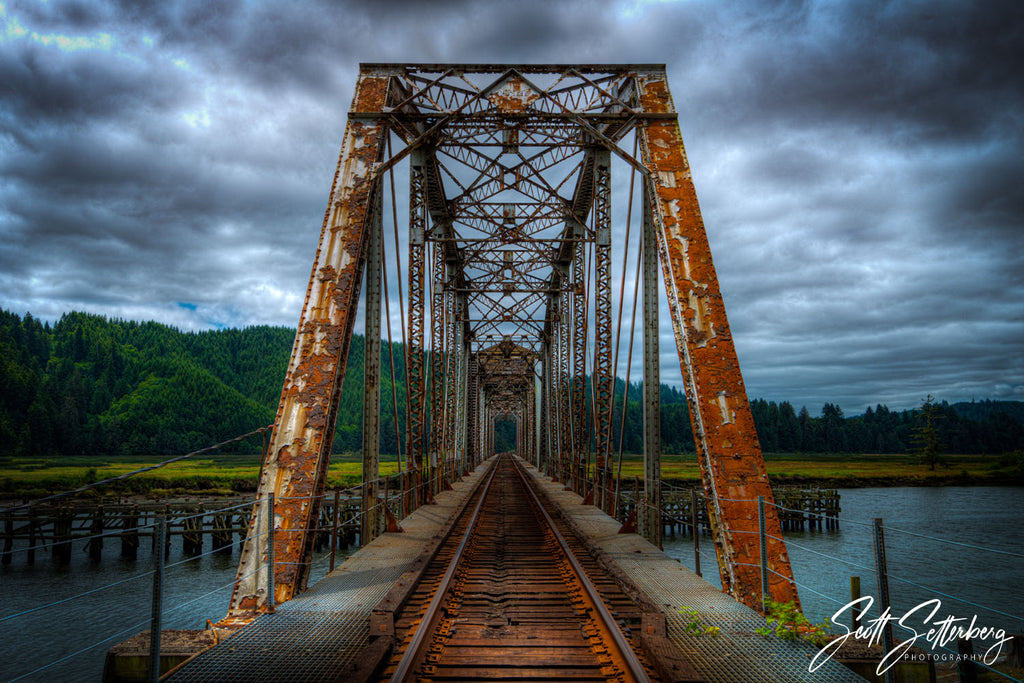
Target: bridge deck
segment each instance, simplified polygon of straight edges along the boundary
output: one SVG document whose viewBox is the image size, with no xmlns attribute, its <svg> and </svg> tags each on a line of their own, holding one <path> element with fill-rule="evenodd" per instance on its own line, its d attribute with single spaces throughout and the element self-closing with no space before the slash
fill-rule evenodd
<svg viewBox="0 0 1024 683">
<path fill-rule="evenodd" d="M 581 497 L 568 491 L 530 467 L 529 471 L 540 481 L 547 495 L 576 526 L 584 534 L 607 555 L 620 570 L 665 612 L 668 637 L 684 656 L 707 681 L 749 683 L 756 681 L 864 681 L 844 665 L 830 661 L 812 674 L 807 666 L 817 650 L 802 641 L 790 642 L 755 634 L 755 629 L 766 626 L 764 618 L 746 606 L 727 595 L 636 534 L 618 534 L 621 524 L 594 506 L 583 505 Z M 720 627 L 720 635 L 697 637 L 685 633 L 689 617 L 680 613 L 683 608 L 696 609 L 703 625 Z"/>
<path fill-rule="evenodd" d="M 402 533 L 385 533 L 353 554 L 337 569 L 298 597 L 280 605 L 274 614 L 264 614 L 227 640 L 198 656 L 168 679 L 174 683 L 220 681 L 227 683 L 250 681 L 310 682 L 344 680 L 343 672 L 352 666 L 357 655 L 367 643 L 369 614 L 373 608 L 422 552 L 427 544 L 459 507 L 487 469 L 479 467 L 448 490 L 438 494 L 433 505 L 422 506 L 401 521 Z"/>
<path fill-rule="evenodd" d="M 263 615 L 231 637 L 192 660 L 170 677 L 169 681 L 343 681 L 368 639 L 370 612 L 465 500 L 486 468 L 480 467 L 454 486 L 453 490 L 439 494 L 434 505 L 421 507 L 402 521 L 403 533 L 383 535 L 348 558 L 341 567 L 295 599 L 280 605 L 276 613 Z M 814 650 L 806 644 L 770 639 L 753 632 L 765 621 L 753 611 L 729 597 L 638 536 L 618 533 L 619 523 L 592 506 L 583 506 L 581 498 L 529 468 L 548 496 L 571 522 L 666 613 L 667 636 L 707 681 L 863 681 L 847 668 L 831 661 L 812 675 L 807 668 Z M 688 618 L 679 614 L 682 607 L 697 609 L 703 623 L 722 629 L 718 636 L 693 637 L 685 632 Z"/>
</svg>

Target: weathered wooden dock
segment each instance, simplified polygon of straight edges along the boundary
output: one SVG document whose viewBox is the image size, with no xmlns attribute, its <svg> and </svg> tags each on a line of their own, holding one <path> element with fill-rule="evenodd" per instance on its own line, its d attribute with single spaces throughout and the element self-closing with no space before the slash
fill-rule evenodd
<svg viewBox="0 0 1024 683">
<path fill-rule="evenodd" d="M 89 557 L 96 562 L 113 546 L 119 547 L 119 557 L 134 560 L 143 546 L 152 550 L 155 522 L 161 516 L 168 521 L 168 545 L 179 538 L 183 555 L 190 556 L 202 555 L 205 547 L 229 553 L 247 534 L 253 501 L 251 496 L 228 498 L 161 501 L 76 501 L 8 509 L 0 513 L 2 544 L 0 559 L 5 564 L 12 563 L 15 553 L 25 552 L 28 564 L 35 563 L 37 552 L 49 551 L 55 563 L 70 564 L 74 543 L 84 540 Z M 783 486 L 774 492 L 784 530 L 832 530 L 839 528 L 840 494 L 834 489 L 806 489 Z M 360 529 L 362 502 L 357 488 L 327 493 L 320 507 L 316 541 L 317 550 L 327 547 L 333 542 L 335 547 L 344 547 L 356 542 Z M 689 535 L 694 524 L 705 533 L 711 533 L 703 493 L 699 490 L 666 485 L 662 497 L 662 519 L 667 533 Z M 622 491 L 617 517 L 628 525 L 636 507 L 637 490 Z M 389 504 L 397 517 L 403 516 L 399 497 L 390 497 Z"/>
<path fill-rule="evenodd" d="M 232 553 L 235 543 L 244 539 L 248 529 L 253 501 L 251 496 L 201 500 L 181 500 L 154 502 L 91 502 L 81 501 L 8 510 L 0 514 L 2 545 L 0 561 L 10 565 L 16 553 L 25 552 L 27 563 L 33 564 L 39 551 L 50 551 L 54 563 L 67 564 L 71 562 L 73 545 L 84 540 L 86 550 L 92 560 L 99 561 L 111 545 L 119 546 L 119 557 L 135 560 L 141 546 L 151 550 L 156 537 L 154 531 L 157 519 L 163 517 L 167 522 L 167 546 L 179 538 L 184 556 L 201 555 L 205 549 Z M 332 529 L 336 531 L 337 543 L 343 546 L 353 542 L 359 530 L 360 498 L 330 493 L 321 505 L 316 543 L 319 550 L 329 543 Z"/>
</svg>

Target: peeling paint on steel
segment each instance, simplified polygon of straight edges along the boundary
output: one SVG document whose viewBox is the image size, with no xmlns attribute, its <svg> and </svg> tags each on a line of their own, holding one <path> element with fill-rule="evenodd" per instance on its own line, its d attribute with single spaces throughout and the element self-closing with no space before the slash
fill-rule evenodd
<svg viewBox="0 0 1024 683">
<path fill-rule="evenodd" d="M 773 500 L 715 272 L 677 120 L 653 120 L 641 129 L 646 164 L 655 183 L 654 218 L 661 232 L 659 247 L 678 349 L 687 387 L 703 480 L 724 588 L 752 608 L 761 609 L 757 507 L 757 496 Z M 773 599 L 781 601 L 798 600 L 784 543 L 770 538 L 768 552 L 771 574 L 770 589 Z M 673 109 L 664 74 L 648 76 L 643 82 L 641 101 L 646 113 L 671 113 Z M 775 508 L 768 506 L 768 535 L 781 538 L 781 528 Z"/>
<path fill-rule="evenodd" d="M 263 610 L 266 598 L 266 498 L 271 491 L 275 496 L 275 601 L 280 603 L 288 600 L 305 586 L 314 536 L 307 531 L 315 520 L 324 488 L 335 419 L 361 283 L 369 200 L 375 182 L 368 172 L 382 150 L 383 123 L 352 118 L 348 123 L 314 264 L 278 410 L 276 425 L 261 479 L 231 605 L 230 617 L 245 619 Z M 362 75 L 352 107 L 354 112 L 382 111 L 389 78 Z"/>
</svg>

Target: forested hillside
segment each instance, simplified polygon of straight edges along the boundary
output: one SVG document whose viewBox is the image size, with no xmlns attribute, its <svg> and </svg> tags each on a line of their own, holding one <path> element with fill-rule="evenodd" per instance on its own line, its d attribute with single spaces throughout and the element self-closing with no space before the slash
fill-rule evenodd
<svg viewBox="0 0 1024 683">
<path fill-rule="evenodd" d="M 84 313 L 67 313 L 52 327 L 32 318 L 0 310 L 0 455 L 174 454 L 188 452 L 272 423 L 294 337 L 294 329 L 265 326 L 190 333 L 157 323 L 115 320 Z M 906 452 L 912 447 L 917 411 L 892 411 L 882 404 L 848 419 L 836 405 L 826 404 L 817 416 L 791 405 L 755 399 L 751 404 L 763 449 L 776 452 Z M 947 453 L 1001 453 L 1024 448 L 1024 403 L 983 401 L 956 405 L 938 404 L 937 431 Z M 361 442 L 363 338 L 353 337 L 334 447 L 335 452 L 356 450 Z M 670 453 L 693 451 L 693 438 L 684 394 L 670 386 L 661 385 L 663 451 Z M 642 449 L 641 384 L 630 386 L 625 420 L 620 414 L 626 383 L 617 380 L 613 444 L 631 453 Z M 381 449 L 386 453 L 395 452 L 396 426 L 391 390 L 390 354 L 385 343 L 383 357 Z M 405 393 L 402 345 L 394 344 L 399 434 L 404 431 Z M 239 445 L 238 450 L 253 451 L 254 443 Z M 498 430 L 503 439 L 511 438 L 509 430 Z"/>
</svg>

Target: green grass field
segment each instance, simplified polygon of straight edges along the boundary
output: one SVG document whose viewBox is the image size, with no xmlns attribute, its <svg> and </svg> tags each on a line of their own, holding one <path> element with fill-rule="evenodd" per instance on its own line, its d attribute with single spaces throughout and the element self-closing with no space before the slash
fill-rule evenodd
<svg viewBox="0 0 1024 683">
<path fill-rule="evenodd" d="M 769 476 L 778 484 L 801 484 L 834 487 L 874 485 L 934 485 L 956 483 L 1022 483 L 1020 463 L 995 456 L 947 455 L 945 464 L 932 471 L 905 455 L 866 454 L 826 455 L 767 454 L 766 461 Z M 256 488 L 260 464 L 260 455 L 203 455 L 134 476 L 130 480 L 103 487 L 104 492 L 117 495 L 142 494 L 157 497 L 187 493 L 217 495 L 252 492 Z M 11 498 L 41 497 L 150 466 L 169 458 L 159 456 L 67 456 L 63 457 L 0 458 L 0 496 Z M 359 454 L 333 455 L 328 475 L 328 488 L 341 488 L 357 484 L 360 478 L 361 464 Z M 695 454 L 663 456 L 663 478 L 677 484 L 699 482 L 700 476 Z M 622 476 L 627 481 L 643 475 L 642 456 L 625 455 L 622 464 Z M 392 456 L 382 456 L 381 474 L 391 474 L 398 470 Z"/>
<path fill-rule="evenodd" d="M 814 483 L 834 487 L 874 485 L 931 485 L 948 483 L 952 480 L 977 483 L 987 482 L 1001 473 L 1006 474 L 1014 463 L 1006 463 L 996 456 L 966 455 L 944 455 L 945 463 L 934 470 L 915 462 L 913 457 L 905 454 L 769 454 L 765 457 L 769 477 L 777 483 Z M 682 482 L 699 480 L 699 469 L 695 454 L 663 456 L 662 476 L 666 480 Z M 629 479 L 643 474 L 642 456 L 623 456 L 622 477 Z"/>
<path fill-rule="evenodd" d="M 53 456 L 55 457 L 0 458 L 0 495 L 9 498 L 36 497 L 79 487 L 85 484 L 114 477 L 162 462 L 172 456 Z M 136 475 L 127 480 L 108 485 L 113 492 L 123 494 L 148 494 L 156 497 L 187 492 L 200 492 L 217 495 L 255 491 L 259 475 L 261 459 L 256 455 L 202 455 Z M 342 488 L 359 482 L 361 474 L 361 462 L 358 454 L 334 455 L 328 473 L 328 488 Z M 398 471 L 394 459 L 380 463 L 381 474 L 390 474 Z"/>
</svg>

